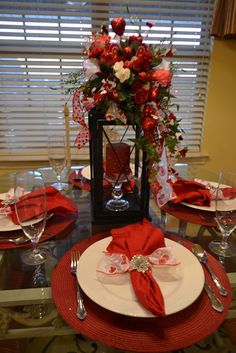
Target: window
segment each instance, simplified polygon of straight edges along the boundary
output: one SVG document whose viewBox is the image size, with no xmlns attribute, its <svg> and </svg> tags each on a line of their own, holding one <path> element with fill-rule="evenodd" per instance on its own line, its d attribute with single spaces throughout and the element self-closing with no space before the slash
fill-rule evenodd
<svg viewBox="0 0 236 353">
<path fill-rule="evenodd" d="M 155 23 L 145 42 L 171 44 L 177 50 L 174 59 L 176 70 L 174 77 L 172 93 L 176 96 L 174 102 L 180 104 L 180 109 L 177 115 L 182 121 L 181 125 L 185 133 L 184 143 L 189 146 L 190 151 L 200 152 L 207 84 L 211 40 L 209 34 L 213 10 L 214 0 L 185 0 L 181 1 L 131 0 L 66 1 L 62 0 L 22 0 L 14 1 L 0 1 L 0 116 L 0 161 L 17 160 L 47 160 L 47 136 L 49 132 L 64 130 L 64 122 L 63 109 L 65 101 L 70 100 L 65 94 L 62 86 L 63 78 L 70 72 L 81 66 L 83 59 L 83 51 L 87 40 L 93 31 L 99 31 L 101 24 L 110 23 L 111 18 L 124 17 L 127 23 L 126 30 L 127 35 L 140 31 L 143 35 L 146 29 L 145 22 L 150 21 Z M 75 146 L 72 153 L 79 159 L 88 158 L 88 148 L 78 151 Z M 138 22 L 134 26 L 129 19 L 131 15 L 138 17 Z M 76 134 L 77 124 L 72 122 L 74 126 L 72 137 L 72 146 Z M 128 3 L 130 14 L 127 13 L 126 4 Z"/>
</svg>

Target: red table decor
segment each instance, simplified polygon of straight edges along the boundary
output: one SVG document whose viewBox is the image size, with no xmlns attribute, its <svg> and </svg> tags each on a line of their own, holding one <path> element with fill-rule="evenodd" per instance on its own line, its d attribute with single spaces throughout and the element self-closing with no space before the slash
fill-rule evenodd
<svg viewBox="0 0 236 353">
<path fill-rule="evenodd" d="M 221 298 L 225 308 L 224 313 L 218 313 L 212 309 L 207 295 L 203 292 L 197 300 L 187 308 L 175 314 L 163 318 L 159 317 L 155 318 L 138 318 L 128 317 L 114 313 L 99 306 L 93 302 L 84 294 L 84 299 L 88 315 L 84 321 L 78 320 L 76 316 L 76 281 L 70 272 L 70 250 L 63 257 L 53 272 L 52 281 L 52 293 L 54 301 L 59 312 L 65 321 L 76 331 L 90 338 L 110 346 L 121 349 L 143 353 L 151 353 L 168 352 L 189 346 L 205 338 L 214 332 L 224 320 L 231 304 L 232 294 L 229 280 L 223 268 L 215 258 L 208 254 L 209 258 L 209 263 L 217 274 L 222 283 L 229 293 L 227 297 Z M 111 234 L 109 233 L 104 233 L 95 235 L 84 240 L 74 246 L 71 250 L 78 250 L 82 253 L 89 246 L 95 242 Z M 206 280 L 213 286 L 210 276 L 204 269 Z M 184 245 L 188 248 L 192 247 L 192 242 L 184 241 Z"/>
<path fill-rule="evenodd" d="M 72 73 L 65 82 L 69 87 L 67 92 L 73 95 L 73 120 L 80 124 L 80 130 L 75 141 L 80 150 L 88 141 L 90 145 L 91 181 L 91 194 L 93 213 L 93 223 L 107 222 L 112 219 L 117 223 L 125 223 L 137 221 L 149 216 L 148 202 L 149 198 L 149 183 L 155 185 L 160 183 L 157 176 L 161 168 L 159 164 L 162 158 L 162 152 L 168 154 L 168 165 L 171 157 L 177 158 L 185 156 L 187 149 L 182 143 L 183 138 L 179 120 L 171 110 L 176 105 L 171 103 L 171 83 L 174 70 L 173 65 L 168 58 L 174 55 L 174 50 L 161 44 L 153 45 L 145 41 L 154 24 L 150 22 L 146 23 L 147 33 L 138 32 L 129 36 L 125 34 L 126 21 L 122 18 L 118 18 L 111 21 L 113 34 L 109 36 L 109 25 L 102 25 L 101 31 L 92 33 L 91 40 L 86 47 L 84 52 L 87 56 L 83 63 L 83 69 Z M 115 125 L 119 128 L 131 127 L 135 132 L 133 137 L 126 133 L 126 138 L 136 146 L 133 158 L 137 170 L 140 165 L 143 170 L 140 194 L 133 192 L 133 198 L 127 199 L 124 208 L 117 211 L 108 206 L 103 197 L 102 170 L 103 163 L 102 158 L 103 143 L 100 131 L 105 124 Z M 118 142 L 125 142 L 123 131 Z M 85 117 L 86 110 L 88 112 L 89 120 L 88 125 Z M 140 154 L 141 164 L 138 158 L 138 154 Z"/>
</svg>

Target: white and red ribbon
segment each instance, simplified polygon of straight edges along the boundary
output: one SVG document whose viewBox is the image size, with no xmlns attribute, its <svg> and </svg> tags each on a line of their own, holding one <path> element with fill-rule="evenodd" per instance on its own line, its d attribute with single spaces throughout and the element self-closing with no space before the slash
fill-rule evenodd
<svg viewBox="0 0 236 353">
<path fill-rule="evenodd" d="M 153 187 L 153 191 L 156 202 L 159 207 L 161 207 L 173 198 L 173 191 L 171 186 L 168 182 L 168 173 L 169 167 L 167 158 L 166 149 L 167 148 L 163 147 L 161 157 L 161 159 L 159 163 L 155 163 L 155 167 L 157 170 L 156 178 L 156 182 L 159 187 L 155 189 L 155 187 Z"/>
<path fill-rule="evenodd" d="M 72 102 L 73 108 L 73 120 L 77 122 L 81 125 L 81 129 L 76 138 L 75 144 L 76 142 L 78 149 L 84 147 L 89 140 L 89 136 L 90 136 L 88 127 L 84 119 L 84 113 L 83 108 L 81 102 L 80 95 L 81 93 L 79 89 L 77 89 L 74 94 Z"/>
<path fill-rule="evenodd" d="M 130 260 L 129 260 L 127 256 L 123 254 L 119 254 L 115 253 L 111 254 L 107 252 L 104 252 L 104 255 L 101 260 L 97 269 L 97 271 L 106 274 L 119 274 L 129 272 L 134 270 L 132 264 L 132 260 L 136 255 Z M 163 247 L 155 250 L 152 254 L 145 256 L 146 259 L 150 266 L 150 268 L 154 267 L 176 266 L 180 264 L 173 255 L 170 247 Z"/>
</svg>

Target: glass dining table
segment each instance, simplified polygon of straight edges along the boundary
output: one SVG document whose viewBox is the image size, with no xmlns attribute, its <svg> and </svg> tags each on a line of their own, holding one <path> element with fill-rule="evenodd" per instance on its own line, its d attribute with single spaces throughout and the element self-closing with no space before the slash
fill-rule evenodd
<svg viewBox="0 0 236 353">
<path fill-rule="evenodd" d="M 84 293 L 84 300 L 88 315 L 84 321 L 80 321 L 75 315 L 76 303 L 75 279 L 70 272 L 70 250 L 79 250 L 81 254 L 92 245 L 110 236 L 110 230 L 120 225 L 114 224 L 93 224 L 91 216 L 90 193 L 86 183 L 81 180 L 77 184 L 75 177 L 75 182 L 70 178 L 64 193 L 78 208 L 78 215 L 73 216 L 69 215 L 60 216 L 54 215 L 47 222 L 44 234 L 39 245 L 48 250 L 48 257 L 44 264 L 33 266 L 26 265 L 22 260 L 22 254 L 26 247 L 30 247 L 29 243 L 18 245 L 3 239 L 21 234 L 21 230 L 1 229 L 0 236 L 0 340 L 8 340 L 27 339 L 31 337 L 61 336 L 73 334 L 80 334 L 89 339 L 109 347 L 120 350 L 146 353 L 151 352 L 170 352 L 189 346 L 212 334 L 224 321 L 230 314 L 233 307 L 232 296 L 232 289 L 235 280 L 236 264 L 236 258 L 227 258 L 224 262 L 224 268 L 217 259 L 208 252 L 208 244 L 214 234 L 205 236 L 203 231 L 197 238 L 194 233 L 189 237 L 183 237 L 181 232 L 168 229 L 163 223 L 163 215 L 156 205 L 153 199 L 150 200 L 150 217 L 153 224 L 157 227 L 161 227 L 166 233 L 166 237 L 180 246 L 190 250 L 194 242 L 198 242 L 207 250 L 209 263 L 229 293 L 227 297 L 217 297 L 225 304 L 223 313 L 216 312 L 211 306 L 205 290 L 187 307 L 164 318 L 156 317 L 141 317 L 129 316 L 107 309 L 105 305 L 99 305 Z M 0 175 L 1 184 L 0 195 L 8 190 L 10 175 Z M 50 168 L 40 169 L 49 185 L 54 177 Z M 164 210 L 165 216 L 178 217 L 178 213 L 172 214 L 168 209 L 171 205 Z M 204 270 L 206 280 L 216 290 L 208 272 Z M 76 175 L 84 166 L 72 168 L 72 172 Z M 208 223 L 209 227 L 215 228 L 215 224 Z M 187 290 L 192 291 L 191 282 Z M 187 208 L 187 213 L 192 212 L 191 208 Z M 202 224 L 196 223 L 200 228 Z M 191 215 L 188 218 L 191 223 Z"/>
</svg>

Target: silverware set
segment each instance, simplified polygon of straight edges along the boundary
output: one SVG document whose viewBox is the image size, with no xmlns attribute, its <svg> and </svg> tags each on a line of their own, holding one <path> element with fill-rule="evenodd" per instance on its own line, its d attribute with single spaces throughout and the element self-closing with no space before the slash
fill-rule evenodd
<svg viewBox="0 0 236 353">
<path fill-rule="evenodd" d="M 80 320 L 84 320 L 85 319 L 87 315 L 83 300 L 82 293 L 77 278 L 77 268 L 79 261 L 80 255 L 79 251 L 72 251 L 71 254 L 71 272 L 74 277 L 75 275 L 77 286 L 77 294 L 76 292 L 77 298 L 77 313 L 76 311 L 77 316 Z"/>
<path fill-rule="evenodd" d="M 192 248 L 192 253 L 196 256 L 200 263 L 202 263 L 206 268 L 210 274 L 212 279 L 215 284 L 220 295 L 224 297 L 228 295 L 227 291 L 220 282 L 218 278 L 209 265 L 207 261 L 207 255 L 204 249 L 198 244 L 194 244 Z M 204 288 L 211 302 L 212 307 L 218 312 L 222 312 L 224 309 L 223 303 L 221 301 L 216 295 L 214 291 L 210 285 L 205 281 Z"/>
</svg>

